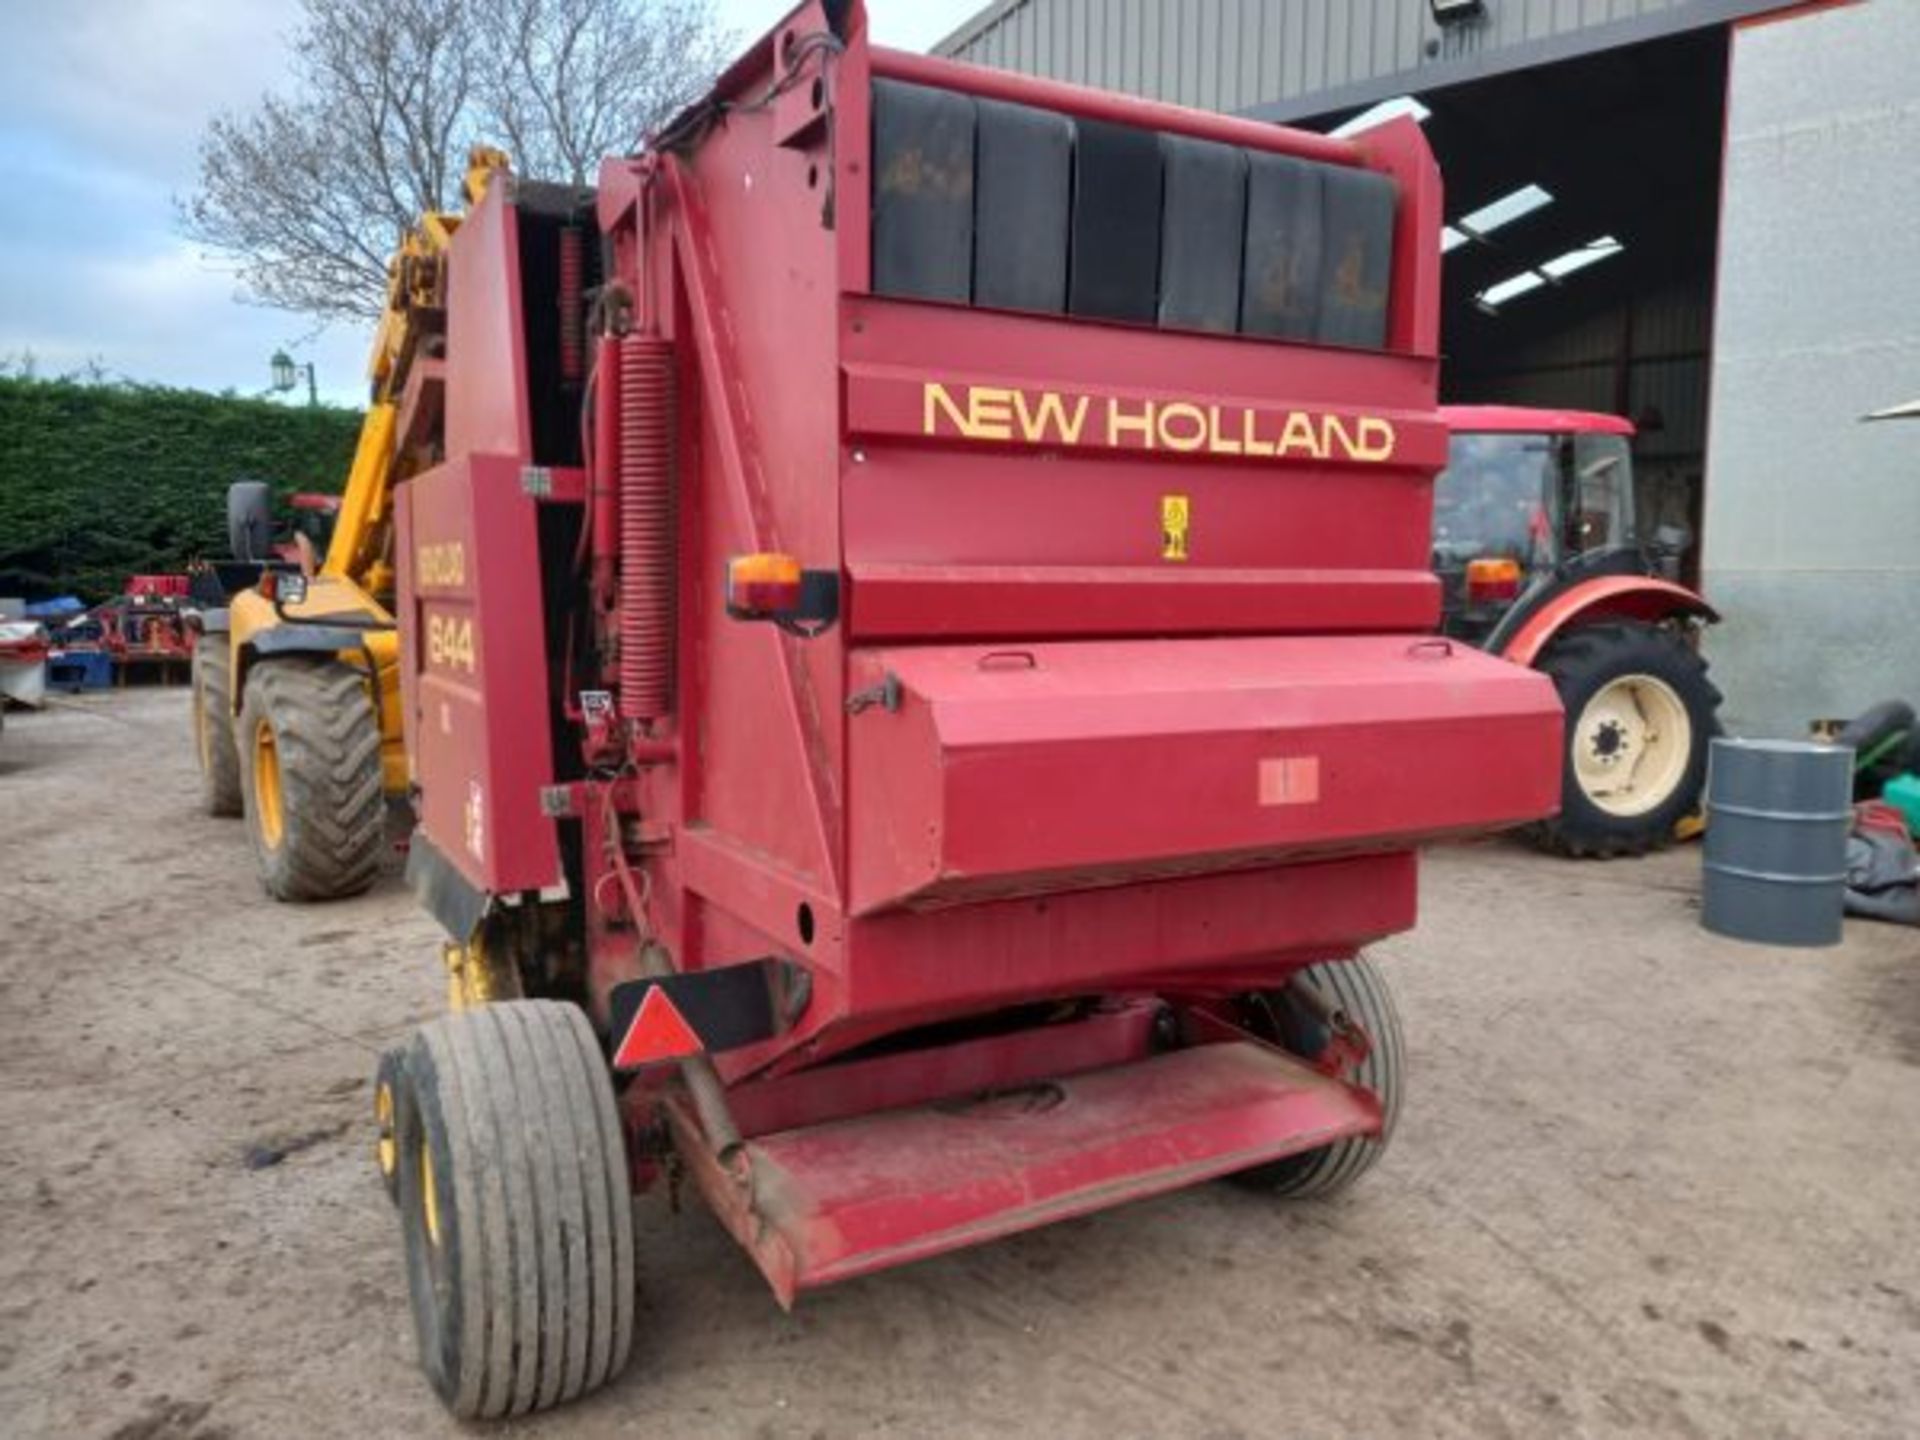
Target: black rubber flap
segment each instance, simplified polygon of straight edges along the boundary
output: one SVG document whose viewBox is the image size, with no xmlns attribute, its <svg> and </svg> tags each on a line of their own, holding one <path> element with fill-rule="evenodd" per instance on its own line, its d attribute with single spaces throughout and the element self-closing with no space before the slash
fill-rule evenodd
<svg viewBox="0 0 1920 1440">
<path fill-rule="evenodd" d="M 1153 324 L 1156 317 L 1161 217 L 1161 157 L 1159 137 L 1152 132 L 1083 119 L 1077 126 L 1068 307 L 1073 314 Z"/>
<path fill-rule="evenodd" d="M 1074 125 L 1065 115 L 994 101 L 978 100 L 973 301 L 979 305 L 1058 313 L 1065 309 L 1067 293 L 1069 212 Z"/>
<path fill-rule="evenodd" d="M 1158 319 L 1163 326 L 1232 332 L 1239 322 L 1247 189 L 1247 157 L 1236 147 L 1181 136 L 1163 135 L 1164 193 Z"/>
<path fill-rule="evenodd" d="M 949 91 L 876 79 L 873 83 L 873 165 L 872 284 L 874 293 L 966 303 L 970 297 L 973 241 L 975 104 L 971 98 Z"/>
<path fill-rule="evenodd" d="M 1322 247 L 1322 166 L 1289 157 L 1251 151 L 1246 153 L 1249 167 L 1241 327 L 1246 333 L 1304 340 L 1316 338 Z"/>
<path fill-rule="evenodd" d="M 1322 170 L 1324 228 L 1317 338 L 1329 344 L 1377 348 L 1385 342 L 1398 189 L 1389 177 L 1368 171 L 1326 167 Z"/>
</svg>

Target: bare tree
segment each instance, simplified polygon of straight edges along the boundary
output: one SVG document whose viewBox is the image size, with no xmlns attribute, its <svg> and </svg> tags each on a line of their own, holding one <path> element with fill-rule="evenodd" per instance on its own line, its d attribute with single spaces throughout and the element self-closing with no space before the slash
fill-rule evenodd
<svg viewBox="0 0 1920 1440">
<path fill-rule="evenodd" d="M 292 92 L 265 96 L 253 112 L 216 117 L 201 140 L 199 186 L 178 208 L 184 233 L 237 261 L 249 299 L 327 319 L 366 317 L 381 308 L 387 259 L 401 234 L 424 210 L 456 207 L 468 146 L 487 142 L 507 149 L 519 174 L 578 183 L 590 182 L 602 157 L 631 150 L 645 133 L 706 88 L 731 43 L 715 26 L 710 0 L 302 0 L 304 18 L 292 41 Z"/>
</svg>

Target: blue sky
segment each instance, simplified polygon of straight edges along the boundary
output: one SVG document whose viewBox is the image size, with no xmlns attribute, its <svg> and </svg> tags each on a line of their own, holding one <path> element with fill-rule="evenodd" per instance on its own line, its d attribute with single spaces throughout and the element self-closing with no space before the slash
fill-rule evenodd
<svg viewBox="0 0 1920 1440">
<path fill-rule="evenodd" d="M 176 233 L 172 200 L 194 184 L 196 142 L 208 118 L 224 109 L 242 109 L 285 81 L 284 38 L 298 22 L 298 0 L 0 0 L 0 173 L 8 178 L 0 208 L 0 358 L 32 351 L 42 374 L 60 374 L 96 360 L 116 376 L 217 390 L 257 391 L 267 384 L 267 358 L 280 347 L 316 364 L 323 396 L 358 403 L 370 331 L 337 324 L 317 334 L 308 318 L 243 303 L 230 268 Z M 923 51 L 980 8 L 986 0 L 868 0 L 873 32 L 880 43 Z M 786 13 L 788 0 L 716 0 L 720 22 L 749 40 Z"/>
</svg>

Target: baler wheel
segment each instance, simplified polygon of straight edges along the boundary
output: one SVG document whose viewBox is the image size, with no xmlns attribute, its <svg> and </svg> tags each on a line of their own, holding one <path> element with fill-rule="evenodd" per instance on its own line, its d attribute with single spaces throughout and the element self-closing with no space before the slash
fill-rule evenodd
<svg viewBox="0 0 1920 1440">
<path fill-rule="evenodd" d="M 377 1134 L 375 1145 L 376 1164 L 389 1199 L 397 1204 L 399 1200 L 397 1117 L 401 1095 L 407 1085 L 404 1050 L 392 1049 L 382 1053 L 377 1072 L 374 1099 L 374 1106 Z"/>
<path fill-rule="evenodd" d="M 575 1399 L 617 1376 L 629 1356 L 635 1308 L 633 1227 L 625 1146 L 609 1073 L 598 1041 L 581 1009 L 561 1002 L 513 1000 L 447 1015 L 417 1030 L 405 1050 L 404 1082 L 395 1089 L 395 1136 L 401 1220 L 421 1364 L 444 1403 L 460 1419 L 519 1415 Z"/>
<path fill-rule="evenodd" d="M 1314 988 L 1329 1008 L 1343 1013 L 1366 1034 L 1371 1045 L 1365 1058 L 1342 1078 L 1375 1094 L 1382 1108 L 1382 1128 L 1377 1136 L 1356 1136 L 1239 1173 L 1234 1179 L 1276 1195 L 1291 1198 L 1323 1197 L 1346 1189 L 1377 1163 L 1391 1139 L 1401 1106 L 1405 1071 L 1404 1040 L 1398 1014 L 1385 980 L 1369 958 L 1355 955 L 1352 959 L 1311 965 L 1299 977 Z M 1308 1012 L 1295 996 L 1284 989 L 1248 997 L 1249 1028 L 1305 1059 L 1316 1059 L 1332 1038 L 1327 1026 Z"/>
<path fill-rule="evenodd" d="M 247 681 L 239 731 L 245 761 L 239 766 L 246 811 L 263 882 L 275 899 L 294 901 L 326 900 L 357 894 L 371 886 L 379 870 L 385 822 L 378 715 L 363 673 L 338 661 L 283 658 L 257 662 Z"/>
<path fill-rule="evenodd" d="M 1696 809 L 1704 783 L 1710 740 L 1718 731 L 1719 692 L 1708 679 L 1705 662 L 1674 631 L 1638 622 L 1580 626 L 1556 639 L 1540 659 L 1538 668 L 1553 680 L 1566 714 L 1560 814 L 1532 828 L 1533 837 L 1546 849 L 1560 854 L 1600 858 L 1643 854 L 1670 844 L 1680 821 Z"/>
<path fill-rule="evenodd" d="M 231 657 L 228 638 L 224 635 L 204 635 L 196 640 L 192 658 L 192 694 L 194 737 L 205 812 L 216 817 L 236 817 L 242 815 L 243 805 L 239 758 L 231 706 Z"/>
</svg>

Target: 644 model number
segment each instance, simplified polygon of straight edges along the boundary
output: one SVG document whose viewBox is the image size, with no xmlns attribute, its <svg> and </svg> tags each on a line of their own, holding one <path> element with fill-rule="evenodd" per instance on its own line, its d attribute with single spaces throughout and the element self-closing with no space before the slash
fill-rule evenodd
<svg viewBox="0 0 1920 1440">
<path fill-rule="evenodd" d="M 427 628 L 427 658 L 430 666 L 443 669 L 457 669 L 472 673 L 476 669 L 472 619 L 465 617 L 435 615 L 429 617 Z"/>
</svg>

